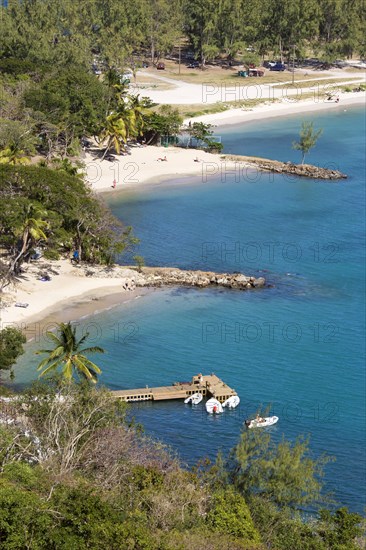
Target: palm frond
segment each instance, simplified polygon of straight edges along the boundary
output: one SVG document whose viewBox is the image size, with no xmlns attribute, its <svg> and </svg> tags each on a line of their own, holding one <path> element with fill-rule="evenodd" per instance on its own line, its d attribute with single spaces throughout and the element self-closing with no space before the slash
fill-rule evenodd
<svg viewBox="0 0 366 550">
<path fill-rule="evenodd" d="M 78 354 L 83 353 L 105 353 L 105 351 L 103 348 L 96 346 L 92 346 L 94 347 L 90 347 L 82 349 L 78 351 Z"/>
<path fill-rule="evenodd" d="M 49 372 L 53 370 L 56 370 L 59 365 L 59 363 L 60 362 L 56 361 L 43 370 L 43 372 L 41 372 L 39 376 L 42 377 Z M 37 371 L 41 369 L 43 367 L 41 362 L 41 364 L 37 367 Z"/>
<path fill-rule="evenodd" d="M 101 374 L 102 372 L 100 368 L 94 363 L 84 356 L 79 356 L 78 359 L 79 360 L 86 366 L 90 369 L 94 370 L 97 374 Z"/>
</svg>

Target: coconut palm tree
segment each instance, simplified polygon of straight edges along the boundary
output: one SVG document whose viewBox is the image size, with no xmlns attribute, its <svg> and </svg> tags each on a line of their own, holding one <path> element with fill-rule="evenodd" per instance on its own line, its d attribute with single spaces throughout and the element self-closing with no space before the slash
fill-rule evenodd
<svg viewBox="0 0 366 550">
<path fill-rule="evenodd" d="M 27 205 L 23 221 L 20 225 L 15 233 L 16 236 L 20 238 L 21 246 L 12 262 L 10 264 L 9 269 L 9 273 L 15 272 L 30 251 L 30 249 L 41 241 L 47 241 L 47 237 L 44 231 L 50 224 L 44 219 L 47 214 L 47 212 L 43 210 L 38 205 L 30 204 Z"/>
<path fill-rule="evenodd" d="M 121 102 L 118 108 L 118 111 L 111 113 L 106 119 L 106 124 L 100 136 L 100 140 L 102 143 L 107 140 L 105 151 L 102 158 L 102 161 L 112 146 L 113 146 L 118 155 L 121 149 L 124 150 L 128 138 L 136 135 L 136 121 L 134 112 L 127 104 L 127 98 L 126 101 Z"/>
<path fill-rule="evenodd" d="M 129 97 L 130 101 L 130 108 L 134 114 L 136 131 L 136 135 L 142 135 L 144 126 L 145 126 L 146 119 L 152 112 L 150 108 L 150 105 L 146 98 L 140 99 L 139 95 L 132 95 Z"/>
<path fill-rule="evenodd" d="M 97 375 L 101 373 L 101 369 L 86 357 L 84 354 L 93 353 L 104 353 L 103 349 L 98 346 L 82 348 L 82 346 L 89 335 L 88 333 L 78 340 L 76 336 L 76 327 L 73 327 L 69 321 L 68 323 L 59 323 L 57 333 L 47 332 L 47 337 L 51 339 L 55 344 L 54 349 L 39 350 L 37 354 L 47 353 L 48 357 L 41 361 L 37 368 L 38 371 L 42 371 L 40 376 L 43 376 L 61 367 L 61 373 L 66 382 L 71 382 L 74 375 L 94 383 L 97 383 Z"/>
</svg>

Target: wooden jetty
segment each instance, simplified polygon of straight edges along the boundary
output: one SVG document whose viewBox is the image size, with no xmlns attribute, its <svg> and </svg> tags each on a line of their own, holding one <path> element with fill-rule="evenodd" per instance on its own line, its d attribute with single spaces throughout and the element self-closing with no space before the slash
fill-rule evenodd
<svg viewBox="0 0 366 550">
<path fill-rule="evenodd" d="M 135 389 L 111 391 L 114 396 L 127 402 L 148 401 L 156 401 L 176 399 L 185 399 L 189 396 L 195 393 L 200 393 L 204 396 L 216 398 L 218 401 L 223 402 L 232 395 L 237 395 L 235 390 L 231 388 L 220 379 L 215 374 L 207 375 L 198 374 L 192 378 L 191 382 L 176 382 L 170 386 L 157 387 L 153 388 L 148 387 Z"/>
</svg>

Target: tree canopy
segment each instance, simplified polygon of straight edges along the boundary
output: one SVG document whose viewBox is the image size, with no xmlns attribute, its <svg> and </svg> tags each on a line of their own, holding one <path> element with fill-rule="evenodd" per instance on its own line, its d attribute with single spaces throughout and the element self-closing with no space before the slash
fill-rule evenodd
<svg viewBox="0 0 366 550">
<path fill-rule="evenodd" d="M 263 550 L 267 548 L 278 550 L 359 550 L 363 545 L 361 516 L 345 509 L 314 511 L 310 519 L 295 510 L 277 506 L 276 487 L 267 495 L 257 493 L 251 477 L 246 484 L 247 490 L 244 496 L 241 486 L 243 472 L 236 476 L 227 462 L 219 459 L 216 465 L 207 464 L 192 471 L 183 468 L 172 451 L 147 436 L 130 423 L 126 405 L 104 389 L 83 383 L 60 384 L 56 379 L 45 384 L 38 382 L 17 397 L 11 410 L 0 410 L 9 419 L 21 416 L 21 422 L 0 424 L 0 545 L 5 548 L 69 549 L 106 548 L 113 550 L 124 548 L 147 550 L 181 550 L 197 547 L 207 550 Z M 282 459 L 274 463 L 271 470 L 275 479 L 284 476 L 284 468 L 302 446 L 296 443 L 287 447 L 293 449 L 287 460 Z M 296 461 L 300 476 L 311 483 L 313 468 L 308 468 L 307 458 L 300 451 Z M 264 450 L 262 456 L 252 456 L 251 465 L 258 474 L 257 462 L 267 458 Z M 278 457 L 281 453 L 273 442 L 273 451 Z M 262 470 L 263 477 L 268 479 L 268 474 Z M 237 446 L 242 448 L 242 439 Z"/>
<path fill-rule="evenodd" d="M 41 371 L 40 377 L 55 372 L 60 366 L 63 378 L 66 382 L 70 382 L 74 376 L 96 383 L 97 381 L 97 375 L 101 374 L 101 369 L 85 356 L 91 353 L 104 353 L 103 349 L 97 346 L 87 347 L 82 347 L 89 335 L 88 333 L 84 335 L 78 340 L 76 336 L 76 327 L 73 327 L 70 322 L 67 323 L 60 323 L 57 328 L 57 335 L 49 331 L 45 334 L 55 345 L 53 349 L 40 350 L 37 354 L 42 354 L 47 353 L 48 355 L 39 365 L 37 370 Z"/>
<path fill-rule="evenodd" d="M 2 231 L 0 237 L 0 245 L 7 253 L 9 274 L 17 273 L 22 262 L 28 260 L 37 245 L 43 248 L 45 257 L 55 258 L 74 249 L 79 250 L 80 258 L 87 262 L 110 264 L 114 262 L 116 256 L 138 241 L 132 235 L 130 227 L 126 227 L 113 217 L 104 205 L 85 185 L 79 177 L 70 175 L 63 170 L 55 170 L 39 166 L 19 166 L 1 165 L 0 170 L 0 216 L 2 220 Z"/>
</svg>

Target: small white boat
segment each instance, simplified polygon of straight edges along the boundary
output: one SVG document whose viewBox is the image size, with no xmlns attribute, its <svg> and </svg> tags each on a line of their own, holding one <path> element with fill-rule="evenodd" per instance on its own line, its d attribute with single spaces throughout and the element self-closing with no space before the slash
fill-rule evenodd
<svg viewBox="0 0 366 550">
<path fill-rule="evenodd" d="M 221 403 L 216 399 L 214 398 L 210 398 L 206 403 L 206 411 L 210 414 L 219 414 L 223 412 L 223 408 Z"/>
<path fill-rule="evenodd" d="M 272 416 L 270 417 L 263 417 L 265 418 L 258 417 L 252 420 L 247 420 L 246 419 L 245 424 L 248 428 L 252 428 L 263 427 L 271 426 L 277 423 L 279 419 L 277 416 Z"/>
<path fill-rule="evenodd" d="M 230 409 L 234 408 L 238 406 L 240 402 L 240 400 L 239 396 L 235 395 L 231 396 L 221 405 L 224 407 L 230 408 Z"/>
<path fill-rule="evenodd" d="M 184 401 L 185 404 L 189 404 L 196 405 L 200 403 L 202 401 L 203 397 L 201 393 L 195 393 L 186 398 Z"/>
</svg>

